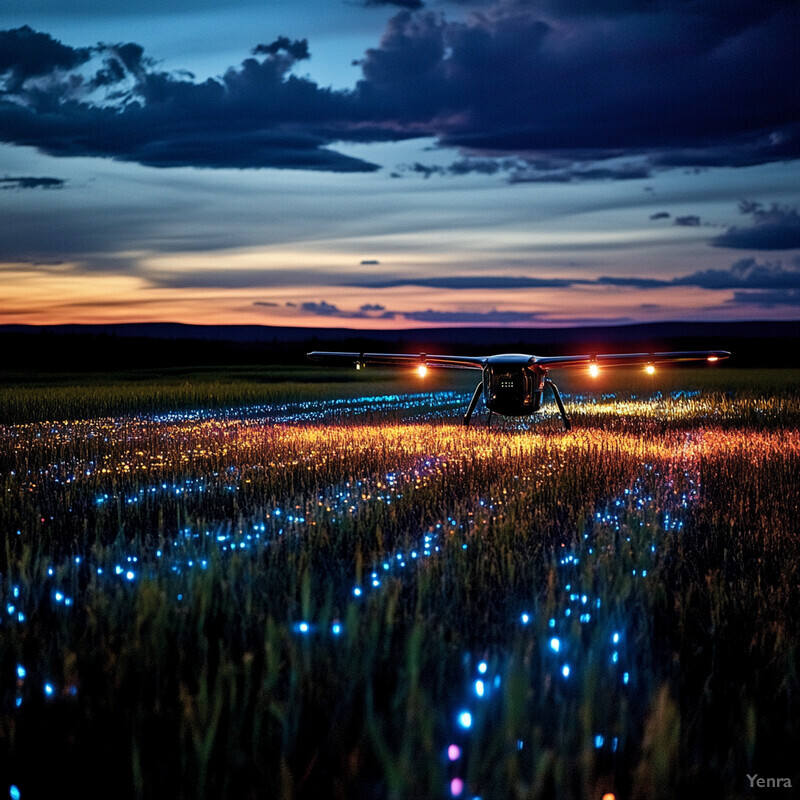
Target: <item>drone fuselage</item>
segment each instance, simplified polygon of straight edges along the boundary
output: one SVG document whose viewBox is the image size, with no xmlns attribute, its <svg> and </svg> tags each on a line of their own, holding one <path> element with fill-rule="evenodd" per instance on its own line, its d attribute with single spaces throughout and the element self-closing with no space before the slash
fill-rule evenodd
<svg viewBox="0 0 800 800">
<path fill-rule="evenodd" d="M 490 411 L 506 416 L 525 416 L 535 413 L 541 407 L 547 374 L 545 370 L 530 363 L 531 355 L 515 354 L 503 354 L 490 357 L 483 371 L 483 397 L 485 405 Z"/>
</svg>

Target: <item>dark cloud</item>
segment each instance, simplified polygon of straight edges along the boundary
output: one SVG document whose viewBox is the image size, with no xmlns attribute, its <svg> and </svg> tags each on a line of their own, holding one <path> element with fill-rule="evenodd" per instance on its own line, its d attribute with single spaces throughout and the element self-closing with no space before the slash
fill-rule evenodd
<svg viewBox="0 0 800 800">
<path fill-rule="evenodd" d="M 649 219 L 654 220 L 667 219 L 671 217 L 671 214 L 668 212 L 658 212 L 651 215 Z"/>
<path fill-rule="evenodd" d="M 347 315 L 346 313 L 341 311 L 336 305 L 327 303 L 326 301 L 320 301 L 319 303 L 313 302 L 303 302 L 300 307 L 302 311 L 321 316 L 338 316 Z"/>
<path fill-rule="evenodd" d="M 800 288 L 800 268 L 784 268 L 780 262 L 759 264 L 755 259 L 750 258 L 737 261 L 728 270 L 706 270 L 672 280 L 671 285 L 689 285 L 709 289 L 758 289 L 763 290 L 796 289 Z"/>
<path fill-rule="evenodd" d="M 648 160 L 654 169 L 690 168 L 699 169 L 718 167 L 749 167 L 771 162 L 776 162 L 797 159 L 800 146 L 800 127 L 791 122 L 786 122 L 780 129 L 766 128 L 760 131 L 751 129 L 741 133 L 722 136 L 716 141 L 708 140 L 693 146 L 676 146 L 664 151 L 648 154 Z"/>
<path fill-rule="evenodd" d="M 742 213 L 751 216 L 754 224 L 747 228 L 731 227 L 723 234 L 714 239 L 713 244 L 719 247 L 756 250 L 779 250 L 800 248 L 800 216 L 797 209 L 773 204 L 768 207 L 749 201 L 744 201 L 739 205 Z"/>
<path fill-rule="evenodd" d="M 515 168 L 519 163 L 517 160 L 508 160 L 468 158 L 464 158 L 454 162 L 447 167 L 447 171 L 451 175 L 481 174 L 486 175 L 493 175 L 502 170 L 507 170 Z"/>
<path fill-rule="evenodd" d="M 378 305 L 364 305 L 357 311 L 347 311 L 325 301 L 307 302 L 300 304 L 301 311 L 317 316 L 355 319 L 392 320 L 401 319 L 407 321 L 428 324 L 479 325 L 530 324 L 545 322 L 552 323 L 570 322 L 576 324 L 585 324 L 608 323 L 606 318 L 581 318 L 577 320 L 557 317 L 536 312 L 490 309 L 483 311 L 460 310 L 456 311 L 439 311 L 431 308 L 419 311 L 389 311 Z M 633 321 L 627 317 L 619 319 L 622 322 Z M 287 303 L 285 305 L 293 307 L 297 304 Z"/>
<path fill-rule="evenodd" d="M 736 304 L 754 304 L 762 307 L 769 308 L 786 305 L 796 308 L 800 307 L 800 289 L 761 291 L 740 291 L 734 292 L 734 296 L 732 302 Z"/>
<path fill-rule="evenodd" d="M 602 277 L 591 283 L 621 286 L 644 289 L 680 286 L 689 286 L 712 290 L 738 289 L 747 290 L 766 290 L 795 289 L 800 288 L 800 267 L 785 267 L 779 262 L 758 263 L 754 258 L 740 259 L 727 269 L 716 269 L 700 271 L 668 280 L 632 277 Z"/>
<path fill-rule="evenodd" d="M 405 312 L 387 311 L 383 306 L 375 304 L 362 305 L 358 311 L 346 311 L 323 300 L 319 302 L 305 302 L 299 305 L 303 312 L 318 316 L 357 319 L 391 319 L 402 318 L 409 321 L 429 323 L 459 323 L 463 324 L 480 323 L 500 324 L 536 321 L 541 315 L 528 312 L 490 310 L 484 311 L 439 311 L 431 309 L 413 312 Z"/>
<path fill-rule="evenodd" d="M 350 311 L 342 310 L 335 305 L 324 301 L 317 302 L 305 302 L 300 304 L 300 308 L 303 312 L 319 316 L 329 317 L 387 319 L 391 319 L 395 317 L 395 313 L 386 311 L 384 306 L 377 304 L 365 304 L 361 305 L 358 311 Z M 375 312 L 379 312 L 377 317 Z"/>
<path fill-rule="evenodd" d="M 603 276 L 594 281 L 587 281 L 587 283 L 595 283 L 599 285 L 604 285 L 628 287 L 644 289 L 653 288 L 661 288 L 672 285 L 672 281 L 657 279 L 630 277 L 615 277 Z"/>
<path fill-rule="evenodd" d="M 531 323 L 541 320 L 542 315 L 530 312 L 508 311 L 502 311 L 495 309 L 490 309 L 486 311 L 440 311 L 428 309 L 423 311 L 413 312 L 404 312 L 403 316 L 408 320 L 412 321 L 437 324 L 444 323 L 469 324 L 480 323 L 502 324 L 523 323 Z"/>
<path fill-rule="evenodd" d="M 596 279 L 545 278 L 485 275 L 353 281 L 346 284 L 353 287 L 382 289 L 413 285 L 441 289 L 468 290 L 472 289 L 495 290 L 566 288 L 577 286 L 614 286 L 641 289 L 655 289 L 680 286 L 690 286 L 712 290 L 737 289 L 770 290 L 800 288 L 800 265 L 785 268 L 781 263 L 759 263 L 753 258 L 738 260 L 727 269 L 705 270 L 670 279 L 644 278 L 636 276 L 602 276 Z"/>
<path fill-rule="evenodd" d="M 426 179 L 432 176 L 461 176 L 471 174 L 494 175 L 501 172 L 508 173 L 508 178 L 511 183 L 569 183 L 578 182 L 636 180 L 650 178 L 653 173 L 651 166 L 645 161 L 638 163 L 609 164 L 584 166 L 564 159 L 479 158 L 473 157 L 460 159 L 448 165 L 427 165 L 419 162 L 399 166 L 397 171 L 421 174 Z"/>
<path fill-rule="evenodd" d="M 394 319 L 398 314 L 393 311 L 387 311 L 384 306 L 373 303 L 366 303 L 359 307 L 358 311 L 347 311 L 322 299 L 318 303 L 309 302 L 300 304 L 300 310 L 308 314 L 313 314 L 319 317 L 341 317 L 347 319 Z M 294 303 L 287 303 L 286 306 L 294 306 Z"/>
<path fill-rule="evenodd" d="M 689 286 L 712 290 L 738 289 L 747 290 L 775 290 L 800 288 L 800 267 L 784 267 L 780 262 L 772 263 L 759 263 L 753 258 L 738 260 L 727 269 L 704 270 L 667 280 L 635 277 L 601 277 L 594 281 L 587 281 L 587 283 L 644 289 L 683 286 Z"/>
<path fill-rule="evenodd" d="M 689 227 L 697 227 L 701 225 L 701 220 L 699 216 L 693 215 L 678 216 L 674 220 L 674 224 L 678 226 Z"/>
<path fill-rule="evenodd" d="M 577 281 L 572 279 L 552 278 L 541 278 L 509 276 L 474 275 L 476 276 L 461 276 L 418 278 L 407 278 L 380 280 L 365 280 L 349 282 L 345 285 L 364 288 L 393 288 L 410 285 L 446 289 L 486 289 L 491 290 L 535 288 L 563 288 L 588 281 Z"/>
<path fill-rule="evenodd" d="M 53 156 L 103 156 L 154 166 L 247 167 L 302 168 L 345 172 L 376 170 L 376 165 L 329 150 L 326 146 L 341 136 L 328 130 L 328 122 L 352 117 L 350 95 L 318 87 L 313 81 L 290 74 L 294 62 L 308 56 L 307 42 L 281 38 L 254 50 L 262 58 L 248 58 L 236 69 L 229 69 L 223 77 L 196 83 L 188 75 L 159 72 L 137 44 L 99 45 L 91 50 L 69 48 L 47 36 L 20 29 L 3 34 L 12 41 L 23 39 L 29 49 L 12 49 L 4 57 L 0 77 L 6 84 L 0 95 L 0 140 L 35 147 Z M 100 62 L 91 80 L 78 71 L 68 72 L 70 64 L 86 65 L 90 57 Z"/>
<path fill-rule="evenodd" d="M 425 4 L 420 0 L 364 0 L 363 5 L 366 7 L 371 7 L 394 6 L 401 8 L 412 10 L 417 10 L 422 8 Z"/>
<path fill-rule="evenodd" d="M 548 15 L 532 4 L 508 0 L 462 23 L 450 23 L 434 14 L 400 14 L 392 20 L 379 47 L 369 51 L 363 62 L 364 79 L 359 86 L 359 96 L 381 113 L 395 118 L 398 127 L 426 124 L 445 143 L 471 150 L 517 152 L 572 152 L 576 160 L 597 159 L 597 154 L 648 153 L 658 165 L 674 165 L 759 163 L 798 155 L 800 148 L 797 126 L 800 91 L 790 76 L 796 64 L 795 37 L 800 11 L 796 5 L 769 0 L 754 11 L 749 3 L 735 1 L 727 4 L 670 2 L 649 3 L 650 13 L 624 13 L 605 4 L 585 8 L 585 14 L 559 20 L 562 4 L 552 4 Z"/>
<path fill-rule="evenodd" d="M 47 177 L 19 176 L 21 177 L 8 177 L 0 178 L 0 189 L 30 189 L 34 188 L 55 189 L 62 188 L 66 182 L 62 179 Z"/>
<path fill-rule="evenodd" d="M 93 51 L 89 48 L 75 49 L 64 45 L 47 34 L 37 32 L 26 26 L 14 30 L 0 31 L 0 74 L 5 75 L 7 81 L 5 92 L 14 93 L 28 79 L 47 75 L 57 71 L 70 70 L 88 61 Z"/>
<path fill-rule="evenodd" d="M 447 175 L 447 169 L 448 168 L 436 165 L 425 165 L 418 162 L 410 165 L 402 165 L 399 169 L 405 172 L 412 172 L 420 174 L 426 179 L 434 175 Z"/>
<path fill-rule="evenodd" d="M 502 157 L 563 159 L 567 165 L 544 176 L 534 170 L 516 175 L 518 180 L 562 181 L 639 179 L 667 167 L 744 166 L 800 157 L 800 81 L 795 80 L 800 4 L 779 0 L 712 2 L 673 0 L 602 2 L 501 0 L 462 21 L 419 10 L 416 0 L 386 1 L 406 8 L 391 19 L 378 46 L 368 50 L 360 62 L 363 76 L 353 90 L 332 90 L 290 72 L 297 61 L 308 57 L 308 42 L 282 37 L 254 49 L 253 56 L 218 78 L 197 82 L 188 75 L 160 71 L 135 43 L 73 48 L 26 27 L 0 34 L 0 139 L 61 156 L 102 156 L 156 166 L 277 167 L 338 171 L 369 171 L 376 166 L 329 149 L 336 141 L 373 142 L 427 136 L 477 159 L 446 170 L 448 174 L 502 169 L 490 159 Z M 758 223 L 763 249 L 787 246 Z M 742 233 L 732 230 L 719 239 L 722 246 L 742 246 Z M 601 161 L 636 158 L 635 165 L 622 170 Z"/>
<path fill-rule="evenodd" d="M 277 39 L 268 45 L 260 44 L 253 49 L 253 55 L 267 55 L 276 56 L 283 51 L 292 61 L 302 60 L 310 58 L 308 43 L 307 39 L 292 41 L 286 37 L 282 36 Z"/>
<path fill-rule="evenodd" d="M 606 166 L 586 167 L 574 166 L 564 169 L 550 171 L 526 170 L 519 170 L 511 174 L 510 179 L 511 183 L 570 183 L 575 182 L 639 180 L 652 177 L 652 169 L 645 163 L 639 164 L 625 164 L 617 166 Z"/>
<path fill-rule="evenodd" d="M 397 168 L 399 172 L 414 172 L 422 175 L 426 179 L 434 175 L 441 176 L 460 176 L 472 174 L 494 175 L 501 171 L 522 170 L 525 166 L 525 162 L 518 159 L 472 158 L 462 158 L 446 166 L 436 165 L 427 165 L 417 162 L 413 164 L 407 164 L 401 165 Z"/>
</svg>

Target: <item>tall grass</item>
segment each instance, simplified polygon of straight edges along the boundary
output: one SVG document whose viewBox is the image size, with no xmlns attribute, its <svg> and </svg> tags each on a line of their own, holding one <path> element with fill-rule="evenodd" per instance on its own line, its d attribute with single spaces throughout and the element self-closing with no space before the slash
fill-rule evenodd
<svg viewBox="0 0 800 800">
<path fill-rule="evenodd" d="M 673 797 L 701 790 L 710 796 L 749 797 L 747 773 L 797 778 L 795 754 L 800 743 L 797 665 L 800 620 L 799 401 L 772 375 L 729 377 L 726 388 L 648 399 L 632 384 L 614 398 L 595 395 L 569 405 L 576 428 L 564 435 L 550 417 L 538 427 L 465 428 L 432 414 L 431 399 L 371 401 L 261 409 L 247 413 L 123 416 L 6 425 L 0 439 L 0 792 L 17 785 L 24 799 L 77 790 L 86 796 L 175 797 L 550 797 Z M 295 402 L 294 388 L 274 395 L 274 403 Z"/>
<path fill-rule="evenodd" d="M 370 370 L 366 373 L 340 369 L 328 370 L 303 366 L 284 367 L 211 367 L 203 369 L 162 369 L 73 374 L 25 372 L 0 373 L 0 424 L 15 424 L 34 421 L 87 419 L 99 417 L 196 409 L 219 410 L 239 406 L 319 400 L 333 396 L 331 383 L 335 384 L 333 391 L 338 397 L 351 397 L 388 391 L 404 392 L 409 382 L 383 371 Z M 425 384 L 436 386 L 450 384 L 449 376 L 437 375 Z"/>
</svg>

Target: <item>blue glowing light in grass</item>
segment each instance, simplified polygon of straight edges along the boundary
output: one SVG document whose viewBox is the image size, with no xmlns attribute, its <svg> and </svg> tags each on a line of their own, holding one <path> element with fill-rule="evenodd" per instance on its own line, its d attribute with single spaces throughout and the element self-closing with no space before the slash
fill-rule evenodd
<svg viewBox="0 0 800 800">
<path fill-rule="evenodd" d="M 568 678 L 570 674 L 570 668 L 568 664 L 564 664 L 562 668 L 561 673 L 564 678 Z"/>
<path fill-rule="evenodd" d="M 471 713 L 468 711 L 463 711 L 458 714 L 458 722 L 460 726 L 464 729 L 470 729 L 473 721 Z"/>
<path fill-rule="evenodd" d="M 10 800 L 20 800 L 21 796 L 21 793 L 19 789 L 16 785 L 11 785 L 9 790 L 9 794 Z"/>
<path fill-rule="evenodd" d="M 550 647 L 555 653 L 559 652 L 561 643 L 557 637 L 553 637 L 550 641 Z"/>
<path fill-rule="evenodd" d="M 55 690 L 52 684 L 48 682 L 44 684 L 44 692 L 47 697 L 51 697 L 55 694 Z"/>
</svg>

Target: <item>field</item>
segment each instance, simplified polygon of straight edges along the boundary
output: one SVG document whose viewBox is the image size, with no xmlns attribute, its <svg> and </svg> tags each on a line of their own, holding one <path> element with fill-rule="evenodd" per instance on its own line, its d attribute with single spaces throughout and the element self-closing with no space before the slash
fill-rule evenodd
<svg viewBox="0 0 800 800">
<path fill-rule="evenodd" d="M 751 775 L 800 781 L 800 371 L 747 371 L 721 368 L 665 371 L 654 379 L 620 370 L 591 385 L 582 377 L 559 381 L 574 427 L 566 434 L 549 404 L 537 422 L 510 420 L 486 428 L 480 408 L 469 430 L 458 424 L 473 386 L 436 376 L 433 384 L 325 373 L 330 382 L 310 383 L 302 371 L 153 375 L 37 380 L 15 374 L 0 395 L 0 796 L 190 798 L 598 798 L 752 797 Z"/>
</svg>

